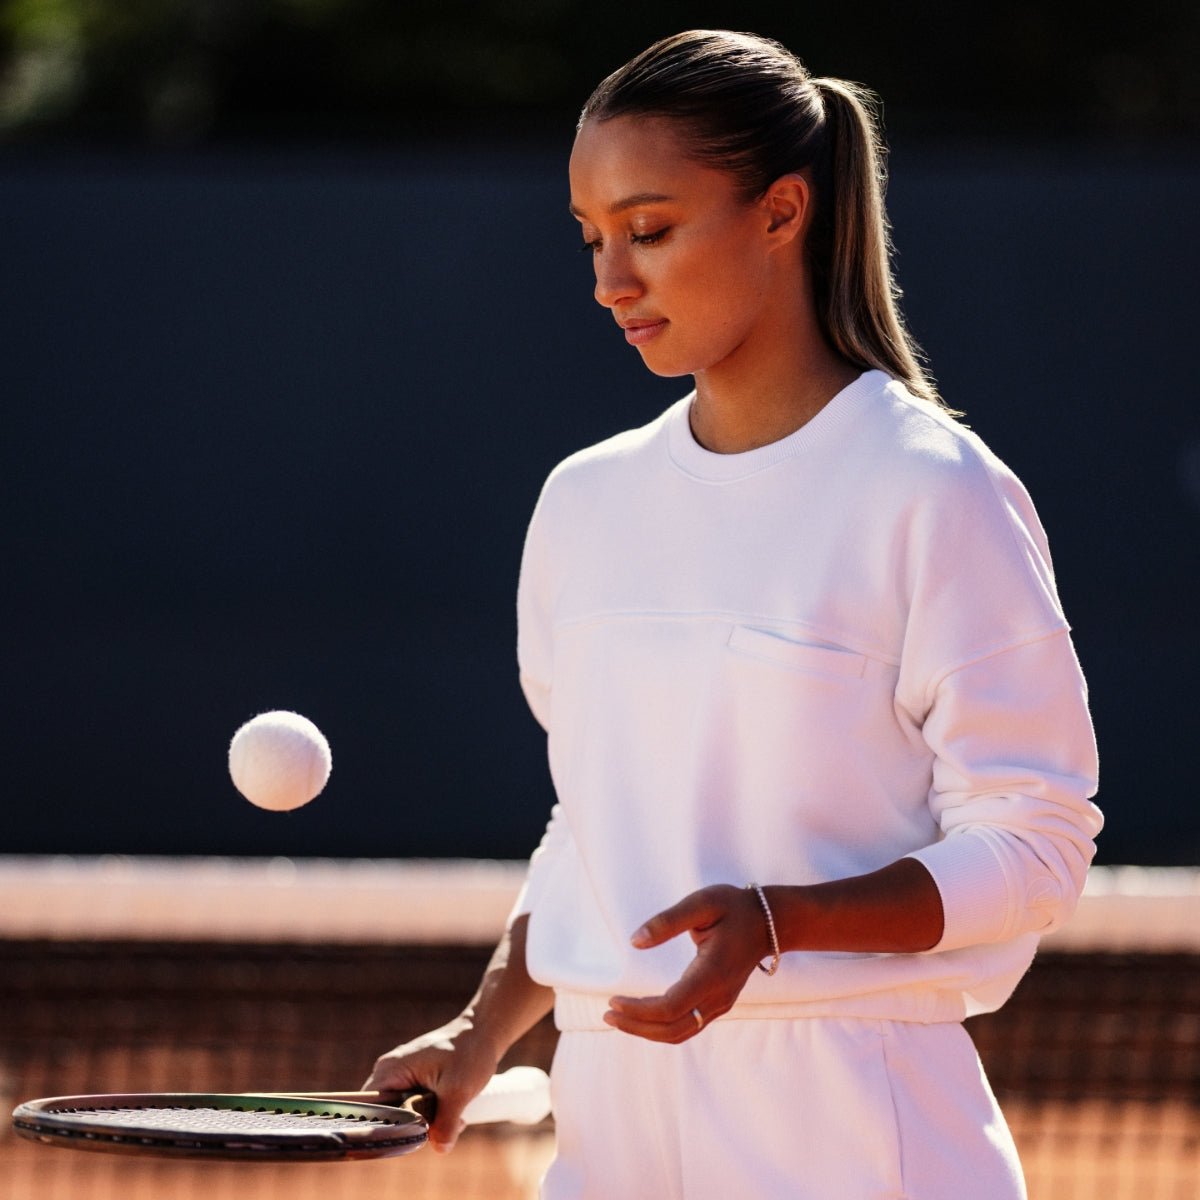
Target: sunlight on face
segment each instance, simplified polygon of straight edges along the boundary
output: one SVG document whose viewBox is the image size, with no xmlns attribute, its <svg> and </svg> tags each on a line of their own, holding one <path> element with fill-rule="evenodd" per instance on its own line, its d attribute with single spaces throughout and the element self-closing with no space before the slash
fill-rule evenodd
<svg viewBox="0 0 1200 1200">
<path fill-rule="evenodd" d="M 592 248 L 596 278 L 595 299 L 609 310 L 651 370 L 666 377 L 710 371 L 745 351 L 764 325 L 775 265 L 766 233 L 769 222 L 762 204 L 742 200 L 733 176 L 695 160 L 671 119 L 627 116 L 605 121 L 588 120 L 577 135 L 570 163 L 571 211 L 581 223 L 583 238 Z"/>
</svg>

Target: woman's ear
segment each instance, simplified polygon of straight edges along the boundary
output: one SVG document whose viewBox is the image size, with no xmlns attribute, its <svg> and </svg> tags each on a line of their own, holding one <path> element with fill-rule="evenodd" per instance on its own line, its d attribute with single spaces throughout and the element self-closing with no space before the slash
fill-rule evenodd
<svg viewBox="0 0 1200 1200">
<path fill-rule="evenodd" d="M 810 222 L 812 206 L 812 193 L 807 180 L 800 173 L 788 173 L 772 183 L 763 196 L 763 205 L 769 221 L 768 233 L 782 245 L 804 235 Z"/>
</svg>

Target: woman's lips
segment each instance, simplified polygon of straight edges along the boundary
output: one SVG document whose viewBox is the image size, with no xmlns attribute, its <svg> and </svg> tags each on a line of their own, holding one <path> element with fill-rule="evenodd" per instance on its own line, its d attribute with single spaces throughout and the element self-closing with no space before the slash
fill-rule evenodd
<svg viewBox="0 0 1200 1200">
<path fill-rule="evenodd" d="M 669 322 L 665 318 L 655 320 L 636 320 L 625 323 L 623 327 L 626 339 L 629 344 L 635 346 L 641 346 L 649 342 L 663 330 Z"/>
</svg>

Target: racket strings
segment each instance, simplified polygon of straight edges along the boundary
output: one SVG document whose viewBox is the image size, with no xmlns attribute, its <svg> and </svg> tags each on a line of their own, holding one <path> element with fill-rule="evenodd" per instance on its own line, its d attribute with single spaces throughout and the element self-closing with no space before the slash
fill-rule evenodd
<svg viewBox="0 0 1200 1200">
<path fill-rule="evenodd" d="M 54 1114 L 58 1121 L 69 1124 L 74 1117 L 81 1124 L 108 1126 L 118 1129 L 127 1129 L 134 1123 L 165 1132 L 235 1134 L 245 1133 L 286 1134 L 294 1131 L 332 1133 L 360 1130 L 365 1126 L 394 1127 L 397 1123 L 377 1115 L 352 1115 L 314 1111 L 293 1111 L 262 1109 L 235 1109 L 200 1107 L 139 1107 L 60 1110 Z"/>
</svg>

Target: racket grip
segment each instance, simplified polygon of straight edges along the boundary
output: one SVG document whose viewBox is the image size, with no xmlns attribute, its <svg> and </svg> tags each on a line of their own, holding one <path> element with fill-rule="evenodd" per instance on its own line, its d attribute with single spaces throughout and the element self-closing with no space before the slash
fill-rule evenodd
<svg viewBox="0 0 1200 1200">
<path fill-rule="evenodd" d="M 502 1122 L 533 1124 L 545 1118 L 550 1111 L 550 1081 L 545 1071 L 531 1066 L 516 1066 L 494 1076 L 480 1093 L 463 1109 L 462 1118 L 467 1124 Z"/>
</svg>

